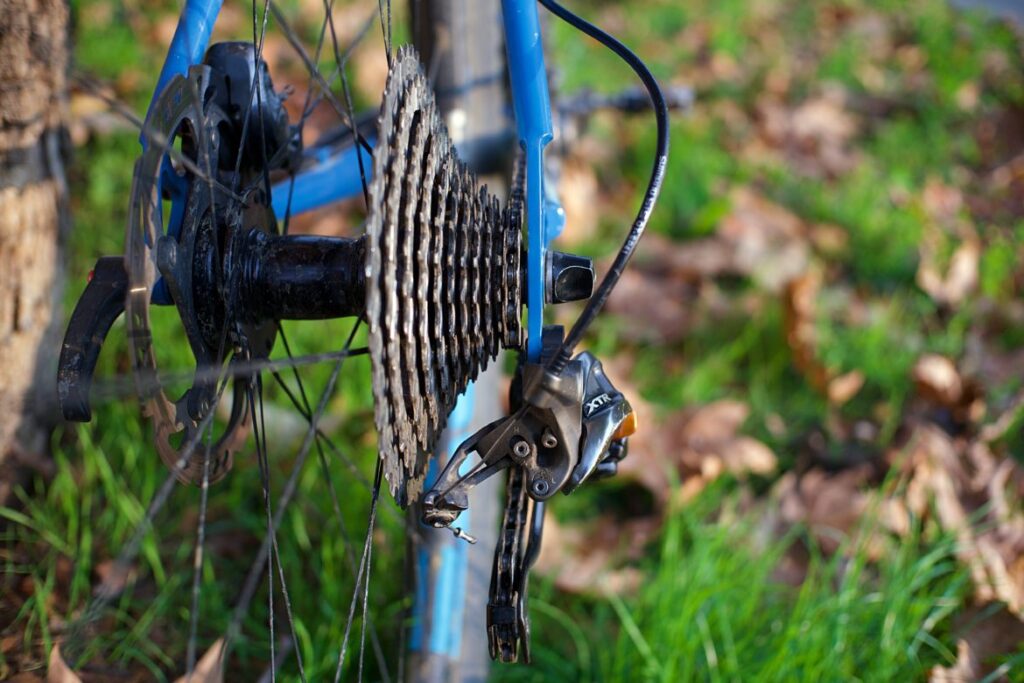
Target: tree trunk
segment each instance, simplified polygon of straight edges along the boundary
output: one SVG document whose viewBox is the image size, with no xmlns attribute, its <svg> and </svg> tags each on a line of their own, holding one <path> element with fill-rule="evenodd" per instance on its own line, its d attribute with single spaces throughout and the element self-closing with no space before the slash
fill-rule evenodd
<svg viewBox="0 0 1024 683">
<path fill-rule="evenodd" d="M 63 163 L 67 148 L 64 124 L 67 120 L 68 6 L 64 0 L 0 0 L 0 505 L 6 498 L 19 465 L 41 462 L 57 411 L 55 403 L 55 364 L 61 336 L 60 296 L 62 288 L 62 243 L 67 224 L 67 191 Z"/>
</svg>

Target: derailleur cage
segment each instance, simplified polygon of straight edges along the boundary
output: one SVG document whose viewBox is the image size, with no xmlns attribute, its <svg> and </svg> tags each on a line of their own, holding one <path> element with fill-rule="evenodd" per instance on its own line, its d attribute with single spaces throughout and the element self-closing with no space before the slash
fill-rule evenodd
<svg viewBox="0 0 1024 683">
<path fill-rule="evenodd" d="M 547 501 L 559 491 L 569 494 L 592 475 L 605 476 L 615 473 L 618 460 L 625 456 L 625 440 L 636 428 L 635 414 L 624 396 L 610 383 L 599 360 L 589 352 L 581 352 L 558 374 L 547 369 L 547 362 L 560 346 L 563 332 L 560 326 L 545 327 L 542 357 L 540 363 L 521 363 L 512 384 L 513 413 L 489 424 L 465 440 L 452 456 L 423 500 L 423 522 L 434 527 L 449 527 L 467 507 L 470 489 L 506 468 L 519 467 L 525 471 L 527 492 L 536 502 Z M 464 475 L 459 474 L 460 468 L 471 452 L 480 454 L 480 461 Z"/>
<path fill-rule="evenodd" d="M 449 527 L 468 505 L 469 489 L 505 468 L 510 469 L 503 521 L 495 551 L 487 608 L 487 625 L 490 655 L 501 662 L 530 661 L 528 599 L 529 570 L 539 554 L 543 531 L 545 502 L 559 490 L 569 493 L 589 478 L 613 475 L 626 452 L 626 440 L 636 427 L 635 415 L 622 393 L 616 390 L 604 373 L 600 362 L 590 353 L 580 353 L 558 374 L 546 367 L 559 350 L 563 336 L 562 327 L 545 327 L 540 363 L 520 364 L 510 390 L 513 413 L 488 425 L 461 444 L 423 500 L 423 522 L 438 527 Z M 474 450 L 482 459 L 466 475 L 459 476 L 459 467 Z M 459 538 L 467 537 L 460 529 L 452 529 Z"/>
</svg>

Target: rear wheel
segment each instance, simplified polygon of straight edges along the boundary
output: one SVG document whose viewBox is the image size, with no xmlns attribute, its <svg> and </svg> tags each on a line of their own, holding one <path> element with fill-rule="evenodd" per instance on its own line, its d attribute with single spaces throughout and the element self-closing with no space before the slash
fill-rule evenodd
<svg viewBox="0 0 1024 683">
<path fill-rule="evenodd" d="M 467 433 L 499 416 L 502 380 L 492 357 L 519 337 L 519 294 L 495 268 L 519 271 L 519 215 L 498 209 L 494 188 L 505 186 L 513 147 L 498 2 L 423 2 L 413 6 L 414 30 L 437 100 L 416 90 L 419 68 L 391 43 L 390 11 L 382 19 L 389 60 L 396 60 L 377 125 L 359 125 L 346 76 L 351 47 L 373 27 L 369 23 L 344 46 L 330 17 L 298 29 L 270 3 L 253 3 L 252 41 L 214 45 L 204 62 L 171 79 L 154 100 L 134 176 L 123 275 L 111 268 L 112 291 L 127 291 L 127 325 L 136 387 L 155 432 L 158 454 L 171 471 L 116 560 L 122 577 L 135 566 L 143 541 L 153 527 L 185 531 L 186 552 L 171 558 L 173 581 L 164 581 L 173 632 L 187 633 L 183 669 L 193 673 L 208 643 L 221 642 L 214 656 L 232 677 L 280 673 L 306 680 L 364 678 L 422 681 L 483 680 L 487 674 L 485 607 L 500 497 L 496 481 L 478 490 L 472 506 L 477 544 L 472 548 L 443 531 L 423 528 L 379 495 L 383 485 L 402 502 L 414 502 L 433 445 L 446 455 Z M 360 162 L 362 193 L 369 205 L 366 236 L 296 236 L 290 209 L 297 177 L 323 152 L 344 148 L 344 134 L 302 153 L 304 126 L 320 104 L 351 127 L 349 142 L 368 149 L 366 128 L 376 135 L 375 176 Z M 266 26 L 279 30 L 309 73 L 301 107 L 289 119 L 263 59 Z M 69 628 L 64 651 L 73 665 L 105 651 L 91 641 L 121 591 L 104 587 Z M 422 594 L 411 629 L 425 645 L 408 653 L 402 606 L 394 563 L 377 560 L 405 532 L 412 539 L 413 593 Z M 341 403 L 365 420 L 369 396 L 377 419 L 379 458 L 354 422 L 330 431 L 327 416 Z M 456 398 L 473 379 L 472 417 L 437 435 Z M 463 567 L 446 580 L 430 573 L 451 552 L 464 553 Z M 280 407 L 295 411 L 304 423 L 282 447 Z M 246 560 L 219 556 L 227 535 L 244 538 Z M 442 315 L 450 338 L 446 356 L 430 346 Z M 447 184 L 427 184 L 427 164 L 435 157 Z M 447 143 L 492 187 L 485 194 Z M 174 504 L 176 482 L 184 482 L 191 507 Z M 351 368 L 362 354 L 371 356 L 372 373 Z M 353 316 L 347 327 L 313 321 L 344 316 Z M 307 375 L 299 367 L 324 360 L 329 367 Z M 412 241 L 438 249 L 431 264 Z M 431 125 L 435 105 L 449 132 Z M 178 655 L 164 655 L 168 676 Z M 341 383 L 359 388 L 334 396 Z"/>
</svg>

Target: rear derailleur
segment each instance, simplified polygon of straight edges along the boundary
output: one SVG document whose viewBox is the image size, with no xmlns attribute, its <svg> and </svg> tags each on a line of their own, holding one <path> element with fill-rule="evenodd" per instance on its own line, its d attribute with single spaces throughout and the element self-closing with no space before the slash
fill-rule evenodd
<svg viewBox="0 0 1024 683">
<path fill-rule="evenodd" d="M 511 387 L 512 414 L 482 428 L 460 445 L 423 499 L 423 522 L 434 527 L 449 527 L 468 506 L 470 489 L 503 470 L 509 469 L 505 512 L 495 552 L 487 612 L 488 634 L 491 657 L 504 662 L 516 662 L 520 646 L 525 661 L 530 662 L 527 604 L 528 572 L 539 553 L 543 529 L 544 503 L 559 491 L 569 494 L 585 481 L 612 476 L 627 451 L 627 437 L 636 430 L 636 416 L 626 398 L 611 384 L 597 358 L 588 352 L 580 353 L 558 374 L 546 367 L 558 351 L 563 337 L 562 327 L 545 327 L 542 356 L 539 363 L 520 363 Z M 459 474 L 462 465 L 473 451 L 481 459 L 464 474 Z M 458 537 L 467 537 L 461 530 L 452 528 Z"/>
</svg>

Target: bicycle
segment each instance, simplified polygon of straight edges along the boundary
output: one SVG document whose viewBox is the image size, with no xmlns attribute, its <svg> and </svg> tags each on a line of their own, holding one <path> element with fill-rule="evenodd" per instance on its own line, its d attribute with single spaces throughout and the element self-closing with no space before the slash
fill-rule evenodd
<svg viewBox="0 0 1024 683">
<path fill-rule="evenodd" d="M 222 669 L 259 585 L 267 577 L 270 675 L 276 676 L 275 614 L 280 600 L 292 642 L 300 641 L 276 534 L 306 460 L 315 446 L 340 527 L 345 528 L 326 455 L 345 461 L 344 452 L 318 427 L 342 367 L 350 356 L 369 355 L 378 448 L 367 521 L 361 557 L 347 556 L 355 583 L 333 675 L 343 674 L 357 607 L 362 606 L 357 673 L 362 679 L 367 630 L 381 678 L 389 668 L 367 610 L 374 527 L 383 482 L 400 506 L 415 510 L 402 523 L 415 549 L 413 604 L 396 677 L 414 680 L 478 680 L 487 674 L 484 652 L 501 661 L 529 660 L 528 573 L 541 543 L 545 502 L 560 491 L 570 492 L 586 480 L 614 474 L 636 424 L 627 399 L 607 380 L 596 357 L 573 353 L 626 266 L 646 226 L 663 180 L 668 146 L 667 103 L 651 73 L 628 48 L 551 0 L 540 0 L 550 12 L 611 48 L 635 70 L 645 87 L 657 120 L 657 154 L 641 207 L 618 256 L 597 288 L 590 260 L 549 248 L 561 229 L 559 204 L 548 178 L 543 150 L 553 137 L 551 104 L 537 4 L 516 0 L 492 3 L 427 2 L 413 5 L 414 48 L 393 48 L 391 3 L 377 7 L 388 60 L 388 79 L 379 113 L 356 114 L 345 72 L 350 53 L 338 44 L 329 0 L 312 57 L 278 6 L 252 2 L 253 40 L 208 45 L 221 0 L 187 0 L 144 122 L 134 176 L 124 257 L 101 257 L 70 321 L 61 356 L 58 384 L 62 410 L 69 421 L 90 419 L 89 392 L 101 346 L 116 318 L 125 313 L 136 388 L 170 474 L 118 562 L 127 563 L 176 482 L 198 485 L 201 493 L 191 586 L 187 673 L 195 671 L 209 488 L 226 475 L 251 430 L 261 478 L 267 530 L 240 593 L 219 658 Z M 269 374 L 309 425 L 279 500 L 272 500 L 262 375 Z M 271 16 L 309 71 L 310 85 L 298 124 L 291 123 L 261 52 Z M 367 206 L 366 235 L 356 238 L 295 235 L 288 232 L 291 216 L 361 194 Z M 168 398 L 169 375 L 161 374 L 151 314 L 161 306 L 182 325 L 196 368 L 179 398 Z M 356 319 L 341 351 L 294 357 L 281 320 Z M 509 415 L 473 408 L 483 394 L 498 399 L 493 361 L 504 348 L 519 352 Z M 344 125 L 305 148 L 302 133 L 315 93 L 333 109 Z M 588 302 L 568 334 L 544 323 L 544 305 L 584 299 Z M 296 367 L 325 360 L 334 363 L 326 389 L 313 406 Z M 504 207 L 474 173 L 507 176 L 512 187 Z M 495 475 L 508 469 L 504 517 L 499 530 L 485 520 L 496 515 Z M 101 593 L 75 625 L 83 633 L 112 598 Z M 301 679 L 323 675 L 295 646 L 295 666 Z M 326 78 L 318 67 L 329 34 L 336 71 Z M 467 605 L 467 598 L 483 599 L 483 590 L 464 585 L 490 573 L 487 603 Z M 362 324 L 368 327 L 368 346 L 352 347 Z M 219 415 L 217 408 L 230 384 L 231 406 Z M 270 359 L 279 338 L 288 358 Z M 294 389 L 279 373 L 293 371 Z"/>
</svg>

